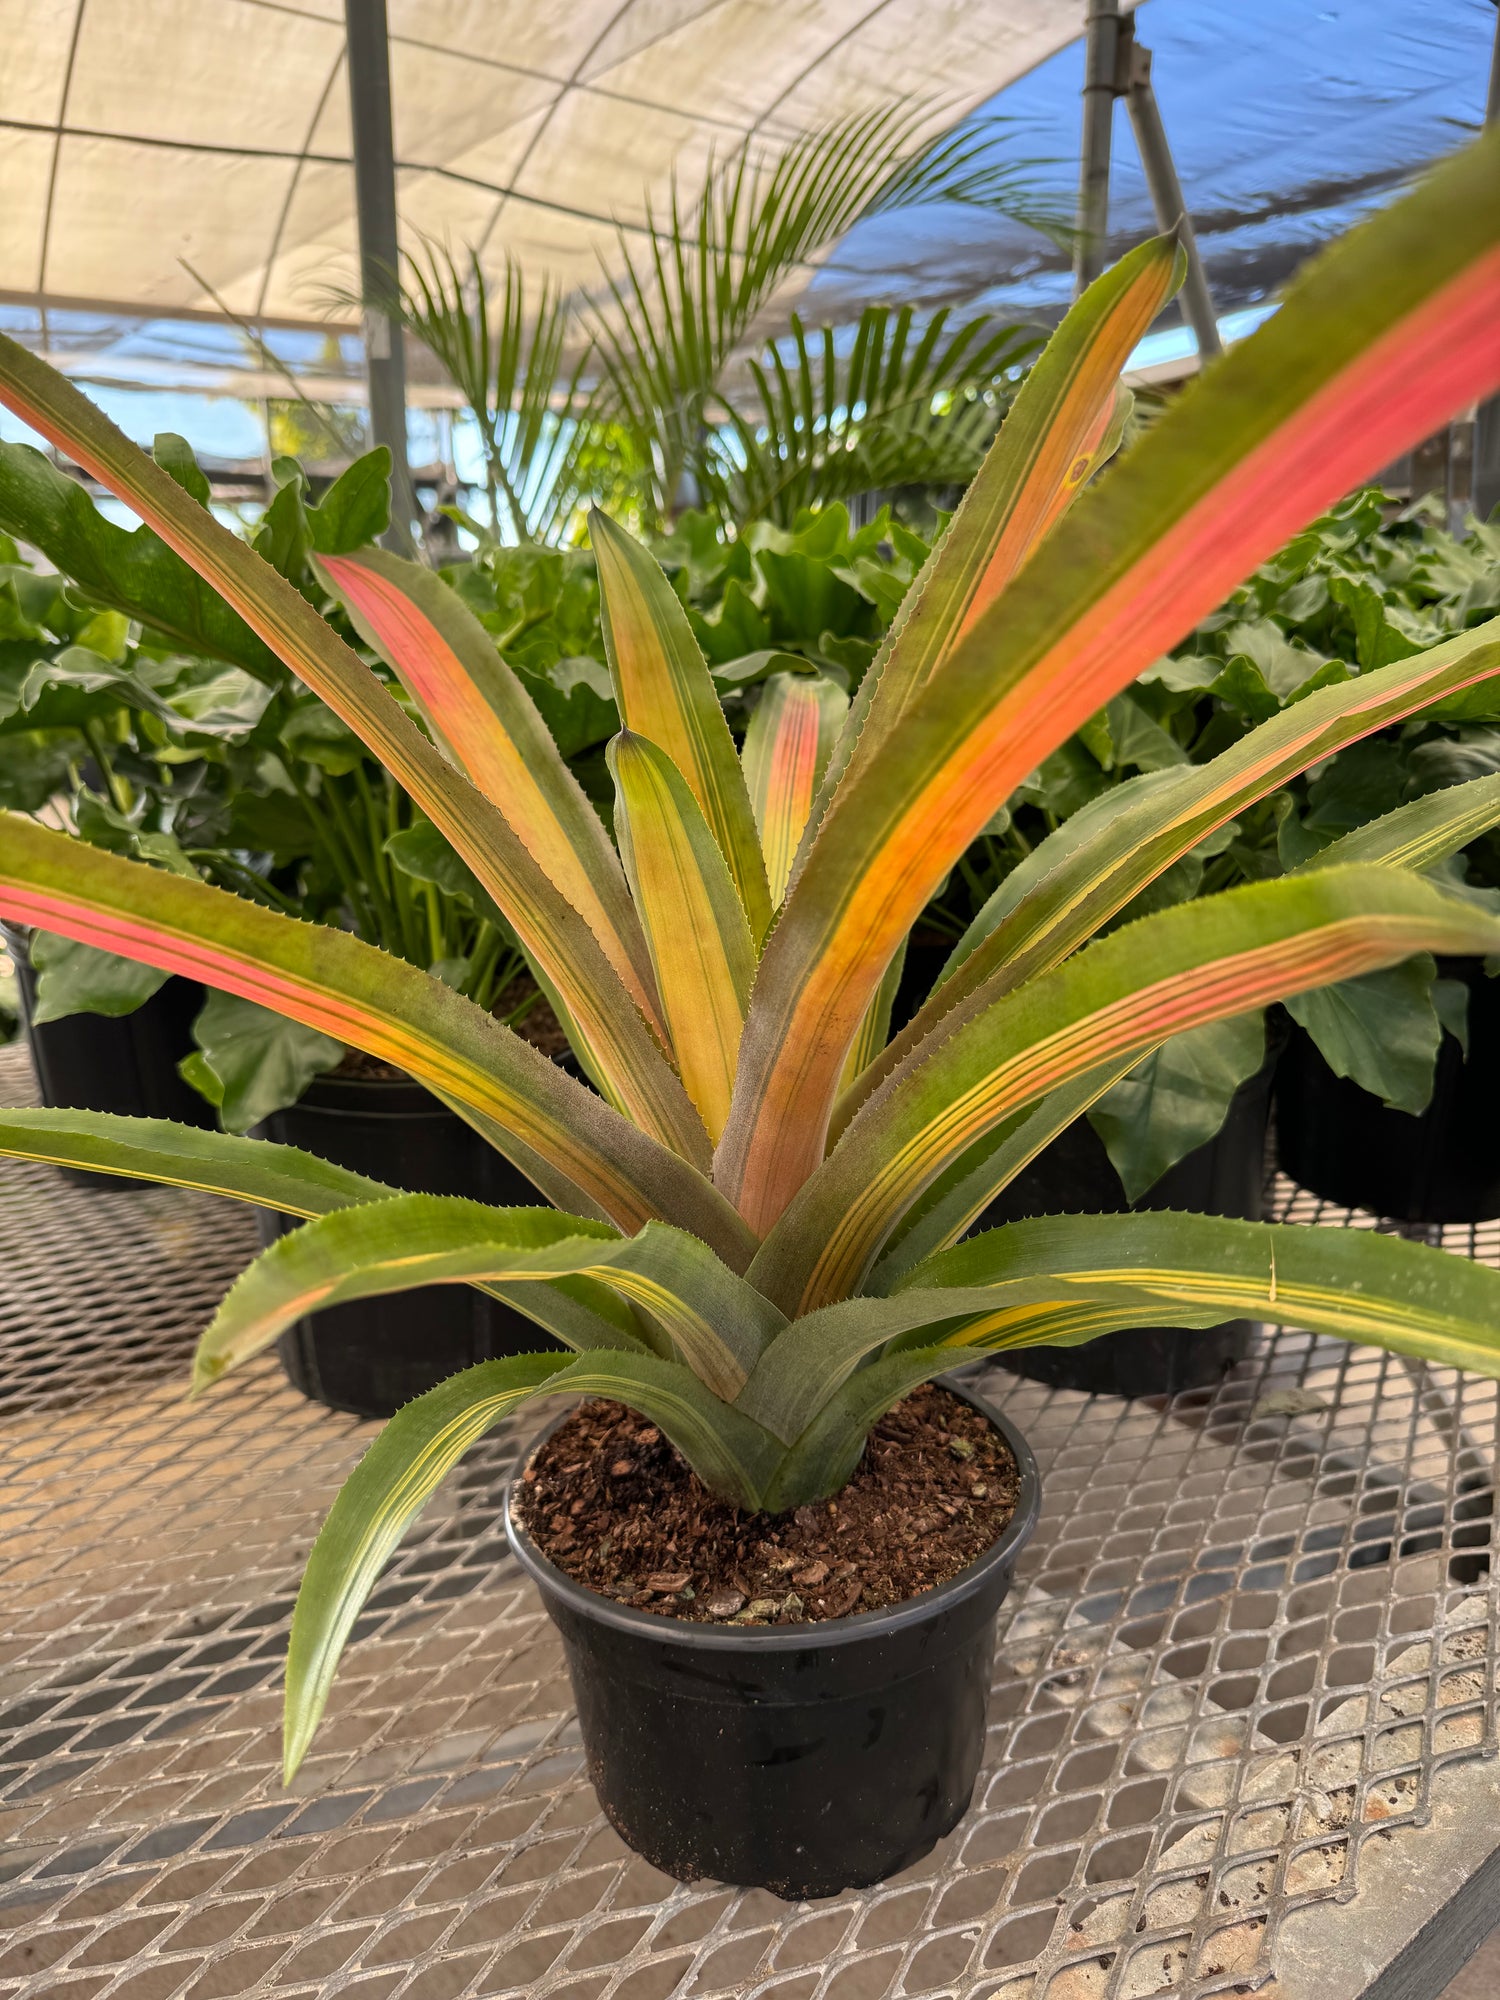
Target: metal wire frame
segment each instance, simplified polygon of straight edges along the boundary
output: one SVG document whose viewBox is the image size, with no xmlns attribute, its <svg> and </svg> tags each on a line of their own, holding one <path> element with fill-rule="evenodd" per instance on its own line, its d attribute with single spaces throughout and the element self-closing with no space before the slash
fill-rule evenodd
<svg viewBox="0 0 1500 2000">
<path fill-rule="evenodd" d="M 789 2000 L 1132 2000 L 1254 1991 L 1276 1970 L 1278 1929 L 1289 1912 L 1355 1894 L 1369 1843 L 1420 1838 L 1433 1773 L 1496 1749 L 1495 1607 L 1490 1565 L 1496 1386 L 1291 1332 L 1267 1340 L 1216 1389 L 1159 1403 L 1092 1399 L 991 1372 L 987 1384 L 1031 1437 L 1044 1471 L 1045 1515 L 1001 1620 L 987 1754 L 972 1814 L 929 1860 L 880 1888 L 801 1907 L 714 1884 L 675 1885 L 629 1854 L 602 1819 L 585 1778 L 558 1643 L 502 1543 L 500 1494 L 525 1432 L 500 1433 L 473 1454 L 396 1558 L 363 1617 L 315 1751 L 289 1794 L 277 1778 L 280 1661 L 300 1567 L 322 1512 L 371 1431 L 297 1397 L 269 1358 L 223 1392 L 189 1404 L 183 1374 L 193 1339 L 256 1240 L 246 1211 L 175 1192 L 82 1189 L 46 1169 L 8 1164 L 0 1172 L 0 1990 L 3 2000 L 202 2000 L 233 1994 L 643 2000 L 734 1994 Z M 1374 1226 L 1280 1185 L 1280 1213 L 1333 1226 Z M 1458 1255 L 1500 1257 L 1498 1223 L 1444 1235 Z M 32 1088 L 23 1052 L 0 1052 L 0 1096 L 25 1102 Z"/>
</svg>

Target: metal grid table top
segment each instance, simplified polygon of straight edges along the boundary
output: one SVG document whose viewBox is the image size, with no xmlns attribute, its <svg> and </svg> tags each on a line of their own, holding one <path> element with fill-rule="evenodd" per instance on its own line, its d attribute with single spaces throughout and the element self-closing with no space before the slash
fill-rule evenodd
<svg viewBox="0 0 1500 2000">
<path fill-rule="evenodd" d="M 994 1371 L 986 1383 L 1031 1438 L 1044 1472 L 1045 1514 L 1001 1617 L 987 1756 L 971 1815 L 928 1861 L 879 1888 L 804 1907 L 712 1884 L 677 1886 L 629 1854 L 602 1819 L 585 1778 L 557 1639 L 505 1549 L 499 1519 L 503 1483 L 530 1421 L 477 1449 L 408 1539 L 363 1616 L 315 1749 L 289 1794 L 277 1775 L 280 1672 L 290 1609 L 312 1534 L 372 1428 L 307 1404 L 267 1359 L 220 1392 L 189 1404 L 183 1390 L 190 1345 L 256 1240 L 248 1210 L 169 1190 L 83 1190 L 43 1167 L 0 1166 L 0 1677 L 0 1997 L 148 2000 L 247 1994 L 637 2000 L 736 1994 L 787 2000 L 1135 2000 L 1150 1994 L 1288 1993 L 1281 1941 L 1295 1911 L 1347 1902 L 1381 1842 L 1419 1858 L 1435 1773 L 1494 1752 L 1497 1720 L 1494 1597 L 1488 1565 L 1496 1386 L 1289 1332 L 1266 1342 L 1214 1392 L 1132 1403 L 1045 1389 Z M 0 1096 L 29 1100 L 25 1053 L 0 1053 Z M 1457 1233 L 1453 1249 L 1500 1256 L 1500 1224 Z M 1294 1218 L 1349 1221 L 1282 1188 Z"/>
</svg>

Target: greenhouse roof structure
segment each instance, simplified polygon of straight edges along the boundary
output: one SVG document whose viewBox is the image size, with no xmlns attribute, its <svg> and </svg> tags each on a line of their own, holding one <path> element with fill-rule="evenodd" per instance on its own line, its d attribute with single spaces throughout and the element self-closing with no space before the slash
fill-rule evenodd
<svg viewBox="0 0 1500 2000">
<path fill-rule="evenodd" d="M 597 282 L 600 251 L 642 219 L 644 199 L 750 137 L 776 142 L 902 94 L 930 108 L 929 129 L 936 134 L 1081 32 L 1079 0 L 655 0 L 581 0 L 563 9 L 524 0 L 390 0 L 388 32 L 403 233 L 473 245 L 492 266 L 508 254 L 572 287 Z M 229 308 L 254 320 L 309 323 L 332 278 L 354 278 L 355 222 L 343 0 L 0 0 L 7 82 L 0 118 L 0 172 L 9 193 L 0 222 L 0 291 L 10 300 L 174 316 Z"/>
<path fill-rule="evenodd" d="M 275 396 L 290 369 L 327 399 L 361 392 L 355 314 L 328 301 L 356 281 L 357 255 L 344 0 L 0 0 L 5 63 L 0 116 L 0 321 L 92 381 Z M 988 144 L 1034 164 L 1039 187 L 1066 213 L 1077 189 L 1085 0 L 579 0 L 564 10 L 527 0 L 387 0 L 400 240 L 477 247 L 492 273 L 509 257 L 572 288 L 595 289 L 619 231 L 635 232 L 676 171 L 687 183 L 747 138 L 773 152 L 798 133 L 881 103 L 917 103 L 933 134 L 963 122 L 993 128 Z M 1488 0 L 1146 0 L 1135 17 L 1155 56 L 1155 87 L 1219 313 L 1259 312 L 1300 260 L 1481 124 L 1497 16 Z M 1003 216 L 948 204 L 862 222 L 809 281 L 829 318 L 877 299 L 972 302 L 1019 316 L 1055 317 L 1072 288 L 1066 250 Z M 1117 121 L 1110 203 L 1112 253 L 1154 227 L 1141 169 L 1122 112 Z M 270 328 L 276 361 L 251 352 L 234 319 Z M 452 400 L 439 382 L 417 379 L 412 402 Z"/>
</svg>

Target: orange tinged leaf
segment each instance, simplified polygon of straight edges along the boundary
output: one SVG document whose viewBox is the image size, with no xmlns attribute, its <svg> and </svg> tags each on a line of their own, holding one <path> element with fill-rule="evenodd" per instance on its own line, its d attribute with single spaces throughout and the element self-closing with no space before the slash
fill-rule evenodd
<svg viewBox="0 0 1500 2000">
<path fill-rule="evenodd" d="M 1169 909 L 1124 927 L 1006 998 L 987 1005 L 979 995 L 914 1052 L 869 1102 L 787 1208 L 750 1265 L 750 1281 L 793 1317 L 859 1289 L 897 1222 L 948 1165 L 1013 1114 L 1056 1089 L 1132 1052 L 1140 1056 L 1184 1030 L 1393 963 L 1418 951 L 1490 953 L 1500 947 L 1500 919 L 1399 869 L 1351 867 L 1283 877 Z"/>
<path fill-rule="evenodd" d="M 510 921 L 530 958 L 560 995 L 612 1093 L 644 1130 L 689 1158 L 707 1161 L 707 1139 L 677 1079 L 587 924 L 553 885 L 501 813 L 450 764 L 376 677 L 293 587 L 125 437 L 72 384 L 6 336 L 0 335 L 0 399 L 121 498 L 234 608 L 257 635 L 319 695 L 403 785 L 471 868 Z"/>
<path fill-rule="evenodd" d="M 767 946 L 741 1054 L 734 1108 L 716 1157 L 716 1177 L 758 1233 L 767 1230 L 820 1160 L 847 1052 L 889 960 L 949 867 L 1025 775 L 1223 598 L 1232 585 L 1359 479 L 1500 382 L 1500 133 L 1440 169 L 1411 197 L 1321 257 L 1269 324 L 1202 375 L 1109 476 L 1084 497 L 947 657 L 940 672 L 832 799 Z"/>
<path fill-rule="evenodd" d="M 625 867 L 642 919 L 682 1081 L 712 1137 L 720 1131 L 729 1106 L 738 1047 L 755 966 L 755 955 L 744 913 L 720 851 L 683 776 L 658 747 L 627 731 L 611 742 L 607 755 L 617 794 L 616 826 Z"/>
<path fill-rule="evenodd" d="M 499 810 L 562 895 L 583 916 L 628 991 L 655 1026 L 661 1026 L 647 952 L 617 857 L 597 813 L 559 753 L 550 731 L 521 683 L 463 600 L 431 571 L 377 548 L 314 559 L 315 565 L 369 644 L 392 666 L 462 770 Z"/>
<path fill-rule="evenodd" d="M 839 727 L 848 709 L 847 697 L 829 677 L 780 672 L 767 677 L 746 733 L 741 759 L 764 855 L 772 904 L 779 906 L 822 773 L 826 765 Z"/>
<path fill-rule="evenodd" d="M 291 919 L 192 879 L 112 855 L 16 815 L 0 813 L 0 914 L 233 992 L 400 1066 L 458 1107 L 561 1207 L 584 1206 L 627 1232 L 668 1214 L 740 1269 L 747 1253 L 746 1233 L 731 1209 L 692 1166 L 642 1132 L 481 1010 L 427 974 L 337 929 Z"/>
<path fill-rule="evenodd" d="M 622 722 L 626 729 L 657 745 L 677 768 L 694 796 L 730 870 L 756 941 L 765 935 L 771 912 L 765 872 L 745 780 L 718 694 L 682 606 L 656 560 L 632 537 L 596 509 L 590 516 L 590 533 L 599 573 L 602 629 Z"/>
</svg>

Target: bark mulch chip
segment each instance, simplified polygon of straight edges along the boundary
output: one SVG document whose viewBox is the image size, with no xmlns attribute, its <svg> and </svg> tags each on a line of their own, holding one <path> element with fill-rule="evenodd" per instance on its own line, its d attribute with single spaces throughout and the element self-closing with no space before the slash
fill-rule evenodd
<svg viewBox="0 0 1500 2000">
<path fill-rule="evenodd" d="M 780 1516 L 745 1512 L 711 1495 L 657 1428 L 617 1403 L 592 1399 L 568 1416 L 526 1465 L 518 1489 L 519 1517 L 543 1553 L 577 1582 L 624 1605 L 698 1622 L 781 1625 L 820 1621 L 887 1607 L 947 1581 L 983 1554 L 1010 1522 L 1018 1492 L 1018 1471 L 1004 1440 L 978 1411 L 943 1389 L 929 1384 L 911 1394 L 876 1425 L 854 1477 L 836 1497 Z"/>
</svg>

